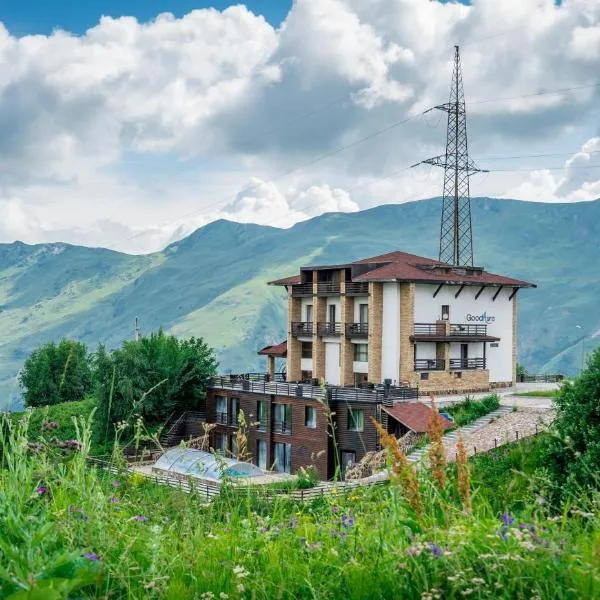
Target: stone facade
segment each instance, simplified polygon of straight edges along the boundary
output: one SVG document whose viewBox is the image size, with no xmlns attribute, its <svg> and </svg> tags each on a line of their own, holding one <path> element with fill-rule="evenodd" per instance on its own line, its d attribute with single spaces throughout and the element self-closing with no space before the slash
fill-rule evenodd
<svg viewBox="0 0 600 600">
<path fill-rule="evenodd" d="M 292 335 L 292 327 L 291 323 L 294 321 L 300 321 L 301 317 L 301 299 L 292 297 L 292 288 L 288 288 L 288 326 L 287 349 L 287 372 L 289 380 L 299 380 L 301 377 L 301 343 L 297 338 Z"/>
<path fill-rule="evenodd" d="M 447 395 L 472 393 L 489 391 L 490 387 L 488 370 L 466 370 L 464 371 L 428 371 L 428 378 L 425 380 L 420 379 L 420 373 L 414 372 L 410 377 L 411 384 L 415 386 L 419 385 L 419 392 L 424 395 L 434 393 Z"/>
<path fill-rule="evenodd" d="M 513 306 L 513 318 L 512 341 L 512 363 L 513 367 L 512 372 L 512 386 L 516 385 L 517 375 L 516 371 L 517 363 L 517 317 L 518 319 L 517 310 L 517 298 L 518 294 L 515 294 L 512 300 Z"/>
<path fill-rule="evenodd" d="M 346 338 L 345 331 L 345 323 L 353 323 L 354 317 L 353 313 L 354 307 L 353 297 L 345 295 L 345 283 L 342 279 L 341 286 L 341 338 L 340 340 L 341 346 L 340 350 L 341 356 L 340 382 L 342 386 L 354 385 L 353 363 L 354 359 L 354 346 L 349 339 Z"/>
<path fill-rule="evenodd" d="M 399 371 L 400 375 L 400 381 L 414 381 L 414 346 L 411 342 L 410 337 L 413 333 L 414 321 L 415 285 L 412 283 L 402 283 L 400 286 L 400 367 Z"/>
<path fill-rule="evenodd" d="M 369 292 L 368 315 L 369 326 L 368 343 L 368 381 L 375 383 L 381 383 L 382 345 L 383 298 L 383 284 L 378 282 L 369 282 Z"/>
</svg>

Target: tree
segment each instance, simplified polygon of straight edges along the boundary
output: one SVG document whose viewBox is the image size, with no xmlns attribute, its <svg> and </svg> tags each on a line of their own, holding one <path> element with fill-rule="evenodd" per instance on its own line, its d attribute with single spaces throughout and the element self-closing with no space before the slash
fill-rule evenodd
<svg viewBox="0 0 600 600">
<path fill-rule="evenodd" d="M 163 423 L 174 414 L 199 408 L 203 405 L 209 380 L 216 373 L 217 363 L 212 349 L 200 338 L 180 340 L 161 331 L 136 341 L 125 341 L 121 348 L 109 353 L 101 346 L 95 354 L 94 358 L 96 387 L 95 392 L 98 403 L 97 433 L 100 439 L 105 439 L 112 434 L 112 424 L 120 421 L 131 422 L 140 415 L 147 426 Z"/>
<path fill-rule="evenodd" d="M 598 476 L 598 466 L 600 462 L 600 347 L 590 357 L 586 367 L 574 382 L 565 382 L 555 400 L 557 411 L 555 422 L 556 435 L 550 439 L 547 450 L 547 464 L 555 480 L 566 494 L 575 491 L 582 487 L 600 487 L 600 480 Z"/>
<path fill-rule="evenodd" d="M 90 393 L 92 384 L 92 374 L 89 354 L 86 345 L 81 342 L 64 339 L 57 344 L 49 342 L 40 346 L 29 355 L 19 375 L 19 383 L 22 390 L 26 406 L 30 407 L 51 405 L 63 402 L 79 401 L 83 399 Z"/>
</svg>

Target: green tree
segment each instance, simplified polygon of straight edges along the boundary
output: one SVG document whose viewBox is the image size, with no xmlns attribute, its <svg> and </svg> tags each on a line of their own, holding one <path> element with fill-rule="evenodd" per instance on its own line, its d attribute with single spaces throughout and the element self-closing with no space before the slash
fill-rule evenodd
<svg viewBox="0 0 600 600">
<path fill-rule="evenodd" d="M 64 339 L 57 344 L 49 342 L 40 346 L 27 358 L 19 375 L 19 382 L 26 405 L 31 407 L 57 404 L 63 402 L 79 401 L 83 399 L 90 393 L 92 386 L 92 374 L 89 354 L 86 345 L 81 342 Z"/>
<path fill-rule="evenodd" d="M 96 387 L 95 391 L 98 403 L 97 435 L 104 440 L 112 434 L 114 423 L 121 421 L 130 422 L 140 415 L 148 426 L 162 423 L 172 415 L 187 410 L 193 410 L 202 406 L 206 396 L 206 389 L 210 378 L 216 373 L 217 363 L 212 349 L 200 338 L 180 340 L 161 331 L 136 341 L 127 341 L 118 349 L 109 354 L 103 347 L 99 348 L 94 357 Z"/>
<path fill-rule="evenodd" d="M 569 494 L 583 487 L 597 487 L 600 483 L 598 475 L 598 466 L 600 462 L 600 347 L 590 357 L 586 367 L 574 382 L 565 382 L 555 400 L 557 411 L 555 426 L 557 435 L 552 437 L 548 445 L 546 463 L 563 493 Z"/>
</svg>

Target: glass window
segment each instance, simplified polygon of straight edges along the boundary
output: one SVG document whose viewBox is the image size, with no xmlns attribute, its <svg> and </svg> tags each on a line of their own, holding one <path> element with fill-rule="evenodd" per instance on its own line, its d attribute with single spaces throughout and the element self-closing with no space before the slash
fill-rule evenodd
<svg viewBox="0 0 600 600">
<path fill-rule="evenodd" d="M 311 359 L 312 357 L 312 342 L 302 342 L 301 351 L 301 358 Z"/>
<path fill-rule="evenodd" d="M 368 304 L 360 304 L 359 307 L 359 323 L 365 324 L 368 323 Z"/>
<path fill-rule="evenodd" d="M 287 443 L 273 443 L 274 469 L 277 472 L 281 472 L 290 473 L 291 469 L 291 444 Z"/>
<path fill-rule="evenodd" d="M 239 398 L 231 398 L 231 408 L 232 422 L 233 426 L 238 424 L 238 420 L 240 408 L 240 402 Z"/>
<path fill-rule="evenodd" d="M 231 453 L 232 457 L 236 458 L 240 458 L 238 456 L 238 443 L 237 436 L 234 434 L 230 436 L 230 443 Z"/>
<path fill-rule="evenodd" d="M 216 396 L 216 422 L 226 424 L 227 422 L 227 398 L 220 396 Z"/>
<path fill-rule="evenodd" d="M 307 304 L 305 310 L 306 310 L 305 321 L 311 323 L 312 323 L 313 319 L 313 305 L 311 304 Z"/>
<path fill-rule="evenodd" d="M 267 444 L 265 440 L 257 440 L 257 466 L 263 470 L 267 470 Z"/>
<path fill-rule="evenodd" d="M 328 307 L 329 321 L 329 323 L 335 323 L 336 321 L 336 305 L 331 303 Z"/>
<path fill-rule="evenodd" d="M 312 429 L 316 428 L 317 424 L 317 416 L 316 407 L 312 406 L 305 406 L 305 426 Z"/>
<path fill-rule="evenodd" d="M 224 455 L 226 453 L 227 445 L 227 436 L 223 433 L 217 432 L 215 435 L 215 451 L 219 453 Z"/>
<path fill-rule="evenodd" d="M 266 401 L 257 401 L 257 413 L 258 429 L 266 429 L 268 417 L 268 409 Z"/>
<path fill-rule="evenodd" d="M 355 344 L 354 351 L 354 360 L 357 362 L 368 362 L 368 344 Z"/>
<path fill-rule="evenodd" d="M 291 432 L 291 405 L 287 404 L 273 404 L 273 430 L 277 433 L 287 433 Z"/>
<path fill-rule="evenodd" d="M 344 472 L 355 463 L 356 459 L 356 453 L 353 451 L 341 451 L 341 465 L 342 473 L 346 473 Z"/>
<path fill-rule="evenodd" d="M 364 431 L 364 409 L 348 409 L 348 429 L 351 431 L 355 431 L 360 432 Z"/>
</svg>

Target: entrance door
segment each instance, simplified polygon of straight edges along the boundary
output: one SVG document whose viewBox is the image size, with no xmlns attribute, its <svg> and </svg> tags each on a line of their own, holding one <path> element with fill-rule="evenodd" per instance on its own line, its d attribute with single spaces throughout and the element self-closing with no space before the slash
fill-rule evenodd
<svg viewBox="0 0 600 600">
<path fill-rule="evenodd" d="M 468 368 L 468 344 L 461 344 L 461 366 L 464 370 L 464 368 Z"/>
<path fill-rule="evenodd" d="M 325 378 L 328 384 L 333 385 L 340 385 L 340 344 L 334 343 L 325 343 Z"/>
<path fill-rule="evenodd" d="M 336 321 L 336 305 L 334 304 L 330 304 L 328 308 L 329 312 L 329 323 L 334 324 Z"/>
</svg>

